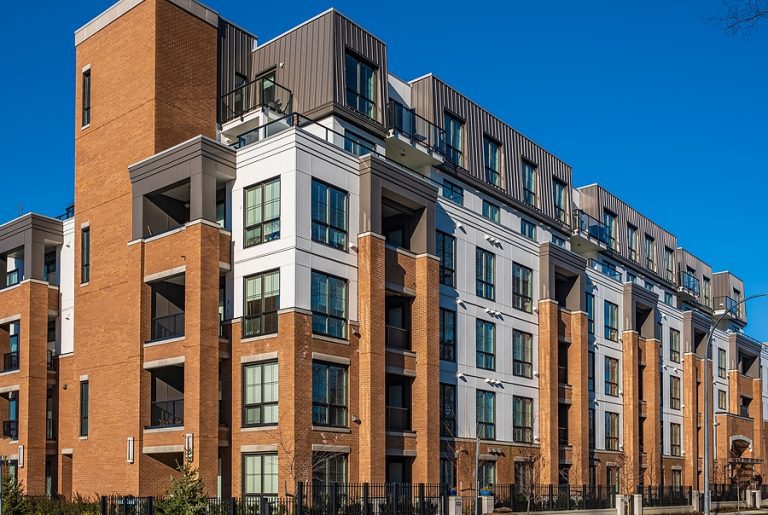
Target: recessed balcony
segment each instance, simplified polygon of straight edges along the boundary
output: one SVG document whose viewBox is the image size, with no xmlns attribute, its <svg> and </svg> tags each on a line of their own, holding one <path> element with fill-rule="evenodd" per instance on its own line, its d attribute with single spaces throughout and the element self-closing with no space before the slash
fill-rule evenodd
<svg viewBox="0 0 768 515">
<path fill-rule="evenodd" d="M 389 135 L 386 141 L 386 155 L 390 158 L 414 169 L 419 169 L 425 166 L 434 166 L 443 162 L 446 154 L 446 146 L 445 131 L 397 101 L 391 101 L 388 105 L 388 125 Z"/>
<path fill-rule="evenodd" d="M 574 238 L 573 242 L 574 246 L 579 252 L 605 250 L 614 248 L 615 242 L 611 236 L 609 228 L 603 223 L 581 210 L 576 210 L 573 212 L 572 229 Z"/>
<path fill-rule="evenodd" d="M 183 274 L 150 283 L 151 293 L 151 320 L 150 339 L 146 343 L 153 343 L 171 339 L 184 337 L 185 331 L 185 276 Z"/>
<path fill-rule="evenodd" d="M 0 326 L 0 353 L 2 353 L 2 363 L 0 363 L 2 367 L 1 373 L 19 370 L 19 347 L 20 325 L 17 321 L 12 323 L 4 324 Z"/>
<path fill-rule="evenodd" d="M 700 283 L 699 279 L 689 272 L 680 270 L 679 275 L 678 292 L 687 300 L 697 301 L 700 294 Z"/>
<path fill-rule="evenodd" d="M 151 429 L 174 427 L 182 427 L 184 423 L 184 368 L 181 364 L 151 369 L 151 384 L 150 425 L 146 428 Z"/>
</svg>

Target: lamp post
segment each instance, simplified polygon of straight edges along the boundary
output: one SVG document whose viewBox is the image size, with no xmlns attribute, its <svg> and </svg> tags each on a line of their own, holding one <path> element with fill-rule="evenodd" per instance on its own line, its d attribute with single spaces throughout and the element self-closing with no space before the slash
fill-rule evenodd
<svg viewBox="0 0 768 515">
<path fill-rule="evenodd" d="M 709 418 L 710 412 L 710 390 L 713 385 L 708 383 L 709 378 L 705 376 L 703 380 L 704 384 L 704 415 L 703 413 L 704 432 L 704 515 L 710 515 L 710 456 L 709 439 L 711 422 Z M 733 312 L 740 306 L 750 300 L 763 297 L 768 297 L 768 292 L 749 296 L 727 308 L 712 324 L 709 331 L 707 339 L 705 355 L 705 373 L 711 369 L 711 347 L 715 329 L 725 317 Z"/>
</svg>

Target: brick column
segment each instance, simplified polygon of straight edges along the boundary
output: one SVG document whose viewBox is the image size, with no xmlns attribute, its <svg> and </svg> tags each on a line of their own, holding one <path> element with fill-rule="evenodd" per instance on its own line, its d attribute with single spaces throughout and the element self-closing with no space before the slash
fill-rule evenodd
<svg viewBox="0 0 768 515">
<path fill-rule="evenodd" d="M 576 485 L 586 485 L 589 481 L 589 405 L 588 378 L 588 349 L 587 316 L 586 312 L 576 311 L 570 314 L 571 320 L 570 324 L 571 340 L 569 351 L 568 373 L 569 381 L 572 387 L 572 403 L 569 409 L 569 441 L 572 445 L 572 464 L 570 472 L 570 483 Z"/>
<path fill-rule="evenodd" d="M 761 379 L 752 379 L 752 396 L 753 400 L 750 405 L 749 412 L 750 417 L 752 417 L 754 426 L 753 432 L 752 457 L 765 460 L 764 451 L 764 432 L 762 392 L 762 383 Z M 764 463 L 755 465 L 755 473 L 762 475 L 764 468 Z"/>
<path fill-rule="evenodd" d="M 660 377 L 661 357 L 661 345 L 658 339 L 640 339 L 645 359 L 645 365 L 643 373 L 643 399 L 646 403 L 646 415 L 643 427 L 644 451 L 647 458 L 647 473 L 644 484 L 653 485 L 661 485 L 661 426 L 662 400 L 663 390 Z"/>
<path fill-rule="evenodd" d="M 698 450 L 699 446 L 698 437 L 698 393 L 697 388 L 698 358 L 692 353 L 685 353 L 683 358 L 682 398 L 683 407 L 683 447 L 686 451 L 684 462 L 683 484 L 692 486 L 697 490 L 698 459 L 699 455 Z"/>
<path fill-rule="evenodd" d="M 558 305 L 556 301 L 549 299 L 541 299 L 538 305 L 539 333 L 539 430 L 541 461 L 541 472 L 540 483 L 545 484 L 559 484 L 558 424 Z"/>
<path fill-rule="evenodd" d="M 640 412 L 638 371 L 639 357 L 639 334 L 635 331 L 625 331 L 622 333 L 623 349 L 622 363 L 623 367 L 622 371 L 623 429 L 623 449 L 624 457 L 622 477 L 623 482 L 639 483 L 640 474 L 639 433 L 639 416 Z M 629 485 L 624 485 L 625 489 Z"/>
</svg>

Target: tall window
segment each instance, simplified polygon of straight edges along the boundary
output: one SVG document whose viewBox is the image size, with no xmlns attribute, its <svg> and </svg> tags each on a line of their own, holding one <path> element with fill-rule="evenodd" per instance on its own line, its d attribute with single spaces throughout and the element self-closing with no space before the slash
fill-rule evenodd
<svg viewBox="0 0 768 515">
<path fill-rule="evenodd" d="M 280 284 L 279 270 L 244 277 L 244 287 L 243 330 L 243 337 L 250 337 L 277 333 L 278 327 L 278 319 Z"/>
<path fill-rule="evenodd" d="M 727 395 L 725 390 L 718 390 L 718 409 L 723 410 L 723 411 L 727 410 Z"/>
<path fill-rule="evenodd" d="M 276 453 L 269 454 L 247 454 L 243 455 L 243 496 L 261 496 L 265 495 L 276 496 L 278 492 L 278 457 Z"/>
<path fill-rule="evenodd" d="M 312 369 L 312 424 L 318 426 L 347 427 L 347 399 L 348 395 L 347 366 L 322 362 L 313 362 Z"/>
<path fill-rule="evenodd" d="M 312 462 L 312 478 L 314 482 L 326 484 L 338 483 L 342 484 L 347 482 L 348 454 L 333 454 L 329 455 L 322 453 L 313 453 Z"/>
<path fill-rule="evenodd" d="M 669 385 L 670 389 L 670 408 L 672 409 L 679 410 L 681 403 L 680 378 L 675 376 L 670 376 L 670 381 Z"/>
<path fill-rule="evenodd" d="M 639 262 L 638 249 L 638 232 L 637 227 L 627 223 L 627 241 L 629 256 L 630 259 L 636 262 Z"/>
<path fill-rule="evenodd" d="M 446 158 L 452 163 L 456 165 L 461 166 L 463 162 L 462 157 L 463 122 L 456 117 L 446 112 L 444 116 L 444 126 L 446 134 Z"/>
<path fill-rule="evenodd" d="M 80 436 L 87 436 L 89 432 L 89 381 L 85 380 L 80 382 Z"/>
<path fill-rule="evenodd" d="M 346 102 L 348 106 L 365 115 L 370 118 L 375 118 L 376 88 L 375 68 L 349 52 L 347 52 L 345 58 L 346 86 Z"/>
<path fill-rule="evenodd" d="M 595 391 L 595 355 L 593 351 L 588 351 L 588 391 L 593 392 Z"/>
<path fill-rule="evenodd" d="M 90 282 L 90 227 L 85 227 L 81 229 L 81 283 L 84 284 Z"/>
<path fill-rule="evenodd" d="M 604 374 L 605 384 L 605 394 L 614 397 L 618 397 L 619 389 L 619 363 L 617 359 L 608 357 L 605 357 L 604 367 L 605 366 Z"/>
<path fill-rule="evenodd" d="M 607 242 L 610 248 L 616 249 L 618 244 L 617 239 L 617 218 L 615 214 L 609 211 L 604 209 L 603 216 L 603 222 L 606 228 L 607 237 L 608 241 Z"/>
<path fill-rule="evenodd" d="M 476 321 L 476 367 L 484 369 L 491 370 L 495 370 L 495 338 L 496 332 L 494 323 L 478 319 Z"/>
<path fill-rule="evenodd" d="M 605 450 L 618 451 L 619 449 L 619 413 L 605 412 Z"/>
<path fill-rule="evenodd" d="M 726 351 L 723 349 L 718 349 L 718 376 L 721 378 L 727 378 L 727 372 Z"/>
<path fill-rule="evenodd" d="M 670 423 L 670 438 L 671 444 L 670 448 L 672 456 L 681 456 L 681 428 L 680 424 L 674 423 Z"/>
<path fill-rule="evenodd" d="M 347 192 L 314 179 L 312 179 L 312 240 L 346 251 L 348 240 L 348 211 Z"/>
<path fill-rule="evenodd" d="M 515 329 L 513 332 L 513 374 L 516 376 L 531 378 L 533 374 L 532 371 L 533 366 L 532 357 L 532 335 Z"/>
<path fill-rule="evenodd" d="M 345 130 L 344 137 L 344 149 L 354 155 L 358 157 L 364 156 L 369 154 L 375 150 L 376 146 L 373 142 L 351 131 Z"/>
<path fill-rule="evenodd" d="M 495 440 L 495 393 L 482 390 L 476 390 L 476 417 L 478 438 L 486 440 Z"/>
<path fill-rule="evenodd" d="M 559 180 L 555 179 L 553 181 L 553 199 L 555 218 L 556 219 L 562 222 L 567 222 L 567 184 Z"/>
<path fill-rule="evenodd" d="M 496 461 L 481 461 L 479 464 L 478 477 L 481 488 L 492 487 L 496 482 Z"/>
<path fill-rule="evenodd" d="M 604 308 L 604 337 L 609 340 L 614 341 L 618 341 L 618 306 L 608 301 L 605 301 Z"/>
<path fill-rule="evenodd" d="M 530 443 L 533 441 L 533 399 L 529 398 L 514 396 L 513 399 L 513 442 Z"/>
<path fill-rule="evenodd" d="M 485 136 L 483 139 L 486 182 L 498 188 L 501 188 L 501 175 L 500 170 L 501 166 L 500 149 L 500 145 L 495 141 Z"/>
<path fill-rule="evenodd" d="M 673 252 L 671 248 L 665 247 L 664 250 L 665 277 L 666 280 L 670 281 L 674 281 L 674 263 Z"/>
<path fill-rule="evenodd" d="M 656 271 L 656 247 L 654 238 L 647 234 L 645 236 L 645 246 L 646 268 L 651 270 Z"/>
<path fill-rule="evenodd" d="M 521 218 L 521 234 L 527 238 L 536 241 L 536 225 L 529 221 Z"/>
<path fill-rule="evenodd" d="M 439 333 L 440 331 L 440 359 L 447 361 L 456 362 L 456 311 L 440 308 Z"/>
<path fill-rule="evenodd" d="M 527 204 L 533 206 L 537 206 L 537 187 L 536 166 L 526 160 L 522 160 L 522 175 L 523 197 L 523 201 Z"/>
<path fill-rule="evenodd" d="M 244 230 L 244 246 L 247 247 L 278 239 L 280 235 L 280 178 L 270 180 L 245 188 Z"/>
<path fill-rule="evenodd" d="M 440 402 L 441 424 L 441 436 L 455 437 L 459 435 L 456 434 L 456 386 L 450 384 L 440 383 Z"/>
<path fill-rule="evenodd" d="M 702 287 L 703 299 L 704 305 L 709 306 L 711 305 L 711 282 L 709 277 L 703 275 Z"/>
<path fill-rule="evenodd" d="M 247 364 L 243 366 L 243 427 L 249 427 L 254 426 L 273 425 L 278 423 L 278 362 Z"/>
<path fill-rule="evenodd" d="M 88 68 L 82 72 L 82 121 L 81 126 L 85 127 L 89 125 L 91 120 L 91 70 Z"/>
<path fill-rule="evenodd" d="M 343 339 L 347 338 L 347 281 L 321 272 L 312 271 L 311 280 L 312 329 L 314 333 Z"/>
<path fill-rule="evenodd" d="M 517 309 L 530 313 L 532 312 L 533 304 L 532 296 L 533 292 L 532 273 L 531 269 L 517 263 L 513 263 L 513 307 Z"/>
<path fill-rule="evenodd" d="M 455 251 L 456 241 L 454 237 L 438 230 L 436 236 L 436 253 L 440 261 L 439 266 L 439 279 L 441 283 L 451 287 L 455 287 Z"/>
<path fill-rule="evenodd" d="M 489 300 L 495 300 L 495 254 L 478 247 L 476 250 L 476 295 Z"/>
<path fill-rule="evenodd" d="M 670 360 L 676 363 L 680 363 L 680 351 L 681 353 L 680 344 L 680 332 L 674 329 L 670 328 Z"/>
<path fill-rule="evenodd" d="M 589 437 L 588 439 L 589 449 L 596 449 L 596 426 L 595 409 L 591 408 L 589 410 Z"/>
<path fill-rule="evenodd" d="M 496 223 L 500 223 L 500 210 L 499 206 L 486 200 L 483 200 L 482 205 L 482 213 L 483 217 Z"/>
<path fill-rule="evenodd" d="M 442 192 L 444 197 L 453 202 L 459 205 L 463 205 L 463 188 L 449 181 L 445 180 L 444 179 Z"/>
<path fill-rule="evenodd" d="M 586 294 L 587 321 L 588 333 L 589 334 L 595 335 L 595 298 L 593 294 L 587 293 Z"/>
</svg>

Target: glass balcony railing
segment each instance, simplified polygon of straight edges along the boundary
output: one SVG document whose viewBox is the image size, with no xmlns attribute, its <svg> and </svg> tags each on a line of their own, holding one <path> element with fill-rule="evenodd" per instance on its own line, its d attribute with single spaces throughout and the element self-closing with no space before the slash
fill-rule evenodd
<svg viewBox="0 0 768 515">
<path fill-rule="evenodd" d="M 386 346 L 404 350 L 410 350 L 411 348 L 410 330 L 394 326 L 388 325 L 386 327 Z"/>
<path fill-rule="evenodd" d="M 292 92 L 268 77 L 261 77 L 236 88 L 220 97 L 220 111 L 221 123 L 226 123 L 260 107 L 267 107 L 279 113 L 290 114 L 292 106 Z"/>
<path fill-rule="evenodd" d="M 152 341 L 169 339 L 184 336 L 184 313 L 179 313 L 177 314 L 157 317 L 152 320 L 152 333 L 151 335 Z"/>
<path fill-rule="evenodd" d="M 622 281 L 622 273 L 605 263 L 598 261 L 594 259 L 589 259 L 589 265 L 590 267 L 613 279 L 620 282 Z"/>
<path fill-rule="evenodd" d="M 717 298 L 716 296 L 714 304 L 715 311 L 723 312 L 727 312 L 736 317 L 740 317 L 741 313 L 740 312 L 741 308 L 737 301 L 733 298 L 728 296 L 722 296 Z"/>
<path fill-rule="evenodd" d="M 177 400 L 157 401 L 152 402 L 151 410 L 151 427 L 157 427 L 180 426 L 184 425 L 184 399 Z"/>
<path fill-rule="evenodd" d="M 686 271 L 680 271 L 679 276 L 679 284 L 681 288 L 694 296 L 698 297 L 700 290 L 700 283 L 699 279 L 692 274 Z"/>
<path fill-rule="evenodd" d="M 614 248 L 615 242 L 611 235 L 608 227 L 604 224 L 581 210 L 575 210 L 573 213 L 573 226 L 574 230 L 589 239 L 605 245 L 610 248 Z"/>
<path fill-rule="evenodd" d="M 433 123 L 418 115 L 411 109 L 395 101 L 391 101 L 388 105 L 388 129 L 393 130 L 411 140 L 411 144 L 418 144 L 432 151 L 435 151 L 447 158 L 445 131 Z"/>
</svg>

